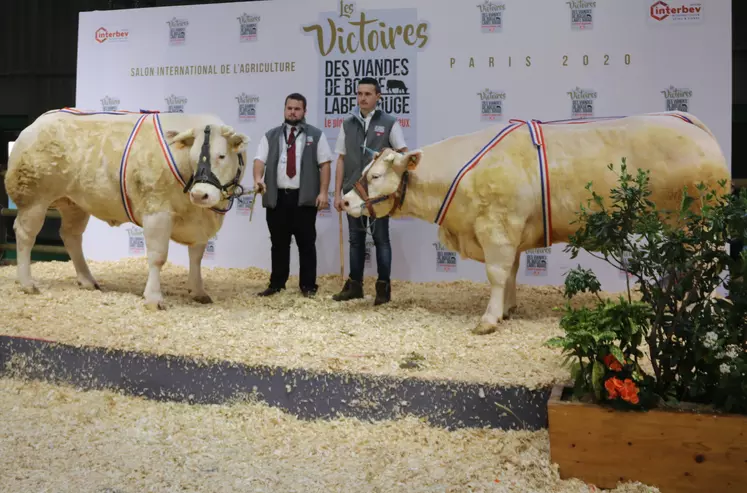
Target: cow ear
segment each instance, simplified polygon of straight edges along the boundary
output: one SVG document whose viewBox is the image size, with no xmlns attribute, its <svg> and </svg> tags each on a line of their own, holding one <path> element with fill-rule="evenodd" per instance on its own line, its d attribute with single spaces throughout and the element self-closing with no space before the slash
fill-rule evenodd
<svg viewBox="0 0 747 493">
<path fill-rule="evenodd" d="M 189 129 L 182 132 L 168 131 L 167 130 L 166 135 L 169 140 L 169 144 L 176 144 L 178 148 L 191 147 L 195 141 L 194 129 Z"/>
<path fill-rule="evenodd" d="M 410 171 L 414 170 L 420 162 L 422 157 L 422 150 L 416 150 L 405 153 L 399 160 L 398 169 L 401 171 L 407 170 Z"/>
<path fill-rule="evenodd" d="M 233 133 L 228 139 L 229 144 L 235 153 L 239 153 L 245 150 L 247 146 L 251 141 L 249 137 L 243 134 L 237 133 Z"/>
<path fill-rule="evenodd" d="M 239 153 L 243 151 L 251 141 L 249 137 L 243 134 L 237 133 L 235 132 L 234 128 L 228 125 L 221 125 L 221 135 L 227 139 L 230 147 L 235 153 Z"/>
</svg>

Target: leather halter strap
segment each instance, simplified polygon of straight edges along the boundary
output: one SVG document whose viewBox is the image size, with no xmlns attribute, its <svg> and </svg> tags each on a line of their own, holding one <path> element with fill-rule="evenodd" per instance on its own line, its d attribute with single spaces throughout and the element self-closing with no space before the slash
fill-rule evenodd
<svg viewBox="0 0 747 493">
<path fill-rule="evenodd" d="M 398 209 L 401 208 L 405 198 L 409 177 L 409 172 L 406 168 L 402 175 L 397 189 L 392 193 L 376 197 L 372 199 L 368 194 L 368 175 L 370 168 L 354 183 L 354 188 L 363 202 L 369 213 L 369 216 L 374 220 L 377 216 L 372 206 L 392 198 L 394 202 L 390 210 L 384 217 L 389 216 Z M 381 153 L 377 153 L 372 160 L 375 161 Z"/>
</svg>

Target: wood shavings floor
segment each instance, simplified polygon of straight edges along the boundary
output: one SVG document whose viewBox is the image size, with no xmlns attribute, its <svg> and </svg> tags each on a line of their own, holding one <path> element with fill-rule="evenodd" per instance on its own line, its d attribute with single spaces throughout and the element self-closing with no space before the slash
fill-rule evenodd
<svg viewBox="0 0 747 493">
<path fill-rule="evenodd" d="M 42 294 L 28 295 L 21 292 L 15 280 L 15 266 L 0 267 L 0 295 L 4 301 L 2 334 L 43 338 L 75 345 L 92 345 L 131 350 L 298 368 L 493 383 L 503 385 L 522 385 L 532 389 L 569 380 L 568 371 L 562 367 L 559 352 L 542 346 L 547 339 L 561 333 L 558 326 L 559 314 L 552 309 L 565 303 L 560 287 L 523 285 L 518 288 L 519 311 L 495 333 L 482 337 L 470 333 L 485 309 L 489 296 L 489 285 L 465 281 L 434 283 L 393 282 L 391 304 L 373 307 L 374 280 L 366 281 L 366 299 L 337 304 L 330 297 L 342 287 L 339 275 L 321 276 L 316 300 L 300 296 L 294 276 L 283 293 L 266 299 L 255 295 L 267 286 L 268 272 L 258 269 L 204 268 L 205 286 L 215 303 L 205 306 L 190 300 L 187 293 L 187 269 L 169 263 L 163 269 L 162 286 L 168 307 L 165 311 L 151 312 L 143 307 L 142 294 L 147 276 L 147 262 L 142 256 L 113 262 L 90 262 L 92 271 L 103 291 L 88 291 L 77 288 L 73 264 L 65 262 L 35 262 L 31 270 Z M 401 368 L 401 364 L 414 359 L 419 360 L 418 368 Z"/>
<path fill-rule="evenodd" d="M 548 433 L 472 429 L 450 432 L 410 419 L 371 424 L 349 419 L 326 422 L 305 422 L 264 405 L 248 402 L 217 406 L 193 406 L 175 403 L 157 403 L 104 391 L 79 392 L 69 387 L 4 378 L 0 379 L 0 453 L 4 464 L 0 469 L 0 490 L 7 493 L 137 493 L 198 492 L 367 493 L 496 492 L 574 493 L 600 491 L 577 480 L 561 481 L 549 460 Z M 615 493 L 653 493 L 659 490 L 630 482 L 615 489 Z"/>
</svg>

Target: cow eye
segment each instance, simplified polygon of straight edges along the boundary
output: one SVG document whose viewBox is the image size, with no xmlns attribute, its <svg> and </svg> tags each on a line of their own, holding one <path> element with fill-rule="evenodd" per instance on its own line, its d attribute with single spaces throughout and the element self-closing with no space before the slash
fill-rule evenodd
<svg viewBox="0 0 747 493">
<path fill-rule="evenodd" d="M 225 159 L 225 155 L 220 155 L 218 156 L 220 160 Z"/>
<path fill-rule="evenodd" d="M 374 174 L 373 176 L 372 174 L 372 179 L 376 179 L 380 178 L 381 175 L 379 174 Z"/>
</svg>

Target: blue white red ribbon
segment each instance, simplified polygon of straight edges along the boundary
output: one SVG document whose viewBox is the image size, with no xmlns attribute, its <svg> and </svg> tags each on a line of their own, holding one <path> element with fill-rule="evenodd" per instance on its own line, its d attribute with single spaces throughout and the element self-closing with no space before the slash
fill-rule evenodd
<svg viewBox="0 0 747 493">
<path fill-rule="evenodd" d="M 181 174 L 176 163 L 163 131 L 158 110 L 141 110 L 137 112 L 123 110 L 107 111 L 85 111 L 74 108 L 67 107 L 60 109 L 52 110 L 45 113 L 61 112 L 79 116 L 102 115 L 130 115 L 137 114 L 141 115 L 138 119 L 126 143 L 121 160 L 119 176 L 122 202 L 128 219 L 133 223 L 140 226 L 135 217 L 131 202 L 127 193 L 126 178 L 127 166 L 134 142 L 147 117 L 151 116 L 157 140 L 162 151 L 165 160 L 172 174 L 182 187 L 186 186 L 186 181 Z M 214 207 L 210 209 L 219 214 L 224 215 L 227 211 Z"/>
<path fill-rule="evenodd" d="M 439 226 L 442 224 L 455 195 L 459 183 L 464 176 L 478 164 L 481 159 L 507 135 L 523 125 L 527 125 L 533 144 L 537 149 L 540 182 L 542 195 L 542 201 L 544 240 L 545 247 L 550 247 L 552 243 L 552 214 L 550 200 L 550 187 L 549 166 L 542 125 L 565 124 L 586 124 L 594 122 L 627 118 L 626 116 L 611 116 L 586 119 L 576 119 L 558 120 L 543 122 L 539 120 L 510 120 L 509 125 L 505 127 L 484 147 L 462 167 L 454 179 L 434 220 Z M 692 120 L 681 114 L 672 112 L 665 112 L 661 113 L 648 113 L 652 115 L 673 116 L 693 125 Z"/>
<path fill-rule="evenodd" d="M 444 220 L 457 189 L 459 183 L 464 176 L 479 163 L 482 158 L 502 140 L 513 131 L 526 124 L 529 130 L 533 144 L 537 147 L 542 198 L 544 238 L 545 247 L 551 246 L 552 222 L 551 217 L 549 173 L 546 150 L 544 143 L 544 136 L 539 121 L 535 120 L 528 121 L 518 120 L 510 120 L 509 125 L 505 127 L 485 146 L 462 167 L 454 179 L 434 221 L 440 226 Z"/>
<path fill-rule="evenodd" d="M 520 127 L 522 124 L 510 124 L 504 128 L 487 144 L 462 167 L 454 179 L 434 220 L 440 227 L 447 213 L 456 192 L 458 186 L 463 177 L 479 163 L 482 158 L 504 138 L 513 131 Z"/>
<path fill-rule="evenodd" d="M 526 124 L 529 130 L 533 145 L 537 148 L 542 205 L 543 221 L 543 231 L 544 247 L 549 248 L 552 244 L 552 219 L 551 206 L 549 169 L 543 131 L 540 122 L 536 120 L 525 121 L 519 120 L 510 120 L 510 123 L 515 123 Z"/>
<path fill-rule="evenodd" d="M 130 200 L 127 192 L 126 179 L 127 166 L 134 142 L 141 128 L 144 121 L 148 116 L 148 114 L 144 114 L 139 117 L 126 143 L 123 153 L 120 166 L 120 188 L 123 205 L 126 213 L 131 222 L 139 226 L 141 225 L 136 221 Z"/>
<path fill-rule="evenodd" d="M 181 184 L 182 187 L 186 186 L 186 181 L 182 176 L 177 166 L 165 137 L 161 124 L 159 114 L 153 114 L 153 123 L 157 138 L 165 159 L 169 168 L 177 181 Z"/>
</svg>

